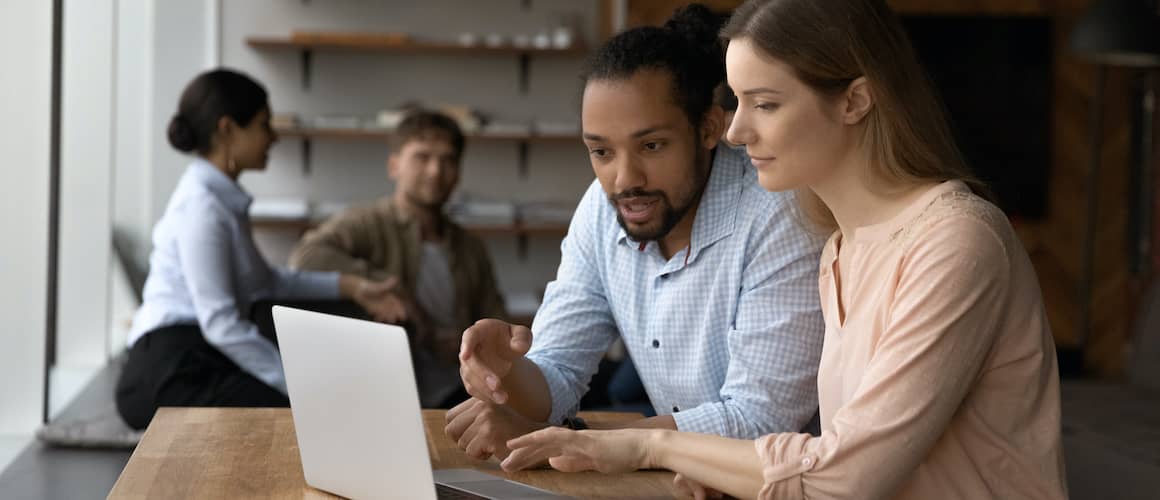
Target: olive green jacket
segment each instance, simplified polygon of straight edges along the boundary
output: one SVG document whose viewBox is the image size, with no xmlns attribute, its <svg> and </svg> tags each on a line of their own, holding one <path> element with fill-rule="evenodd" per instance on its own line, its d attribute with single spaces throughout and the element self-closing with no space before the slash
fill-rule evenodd
<svg viewBox="0 0 1160 500">
<path fill-rule="evenodd" d="M 401 295 L 407 300 L 414 296 L 421 252 L 420 230 L 417 223 L 398 210 L 388 197 L 374 203 L 352 208 L 329 219 L 319 227 L 307 233 L 292 252 L 289 265 L 295 269 L 339 271 L 379 280 L 394 277 L 399 278 Z M 444 235 L 448 250 L 448 258 L 456 295 L 456 313 L 451 322 L 460 332 L 481 318 L 508 318 L 503 299 L 498 290 L 489 255 L 482 242 L 463 228 L 444 218 Z M 427 329 L 420 321 L 414 321 L 421 332 Z"/>
</svg>

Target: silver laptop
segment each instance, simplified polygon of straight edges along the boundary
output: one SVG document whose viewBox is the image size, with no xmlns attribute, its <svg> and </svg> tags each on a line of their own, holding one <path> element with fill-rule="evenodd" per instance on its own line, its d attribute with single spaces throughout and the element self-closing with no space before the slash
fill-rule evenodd
<svg viewBox="0 0 1160 500">
<path fill-rule="evenodd" d="M 432 472 L 406 332 L 399 327 L 277 306 L 273 308 L 273 318 L 282 354 L 292 412 L 306 483 L 313 487 L 353 499 L 403 499 L 432 500 L 438 498 L 525 499 L 567 498 L 553 493 L 470 469 L 451 469 Z"/>
</svg>

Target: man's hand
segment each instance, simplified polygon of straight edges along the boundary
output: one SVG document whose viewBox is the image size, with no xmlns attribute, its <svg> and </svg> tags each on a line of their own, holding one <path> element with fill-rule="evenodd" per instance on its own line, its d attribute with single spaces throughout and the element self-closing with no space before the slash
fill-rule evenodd
<svg viewBox="0 0 1160 500">
<path fill-rule="evenodd" d="M 531 347 L 532 339 L 532 332 L 528 327 L 513 325 L 496 319 L 485 319 L 477 322 L 464 332 L 459 355 L 461 377 L 467 392 L 477 399 L 501 405 L 507 403 L 508 395 L 501 381 L 509 374 L 514 362 L 525 355 Z"/>
<path fill-rule="evenodd" d="M 548 427 L 548 424 L 531 421 L 510 408 L 471 398 L 447 412 L 445 432 L 469 457 L 483 461 L 494 455 L 501 459 L 506 458 L 510 452 L 506 445 L 507 441 L 534 431 Z"/>
<path fill-rule="evenodd" d="M 372 316 L 376 321 L 395 324 L 405 321 L 410 317 L 406 303 L 397 295 L 398 279 L 394 277 L 381 281 L 372 281 L 367 279 L 356 277 L 352 285 L 348 285 L 349 296 Z"/>
</svg>

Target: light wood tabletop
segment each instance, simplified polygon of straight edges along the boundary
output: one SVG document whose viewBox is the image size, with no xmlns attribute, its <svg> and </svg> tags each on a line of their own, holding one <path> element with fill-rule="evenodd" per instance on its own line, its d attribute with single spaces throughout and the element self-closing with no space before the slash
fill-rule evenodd
<svg viewBox="0 0 1160 500">
<path fill-rule="evenodd" d="M 158 411 L 108 497 L 112 499 L 249 498 L 337 498 L 305 484 L 290 409 L 228 408 L 163 408 Z M 434 469 L 471 468 L 563 494 L 583 498 L 672 498 L 672 472 L 647 471 L 613 475 L 586 473 L 567 474 L 551 470 L 534 470 L 506 475 L 494 459 L 484 462 L 468 458 L 443 432 L 445 410 L 424 410 L 423 415 L 431 463 Z M 614 422 L 640 418 L 638 414 L 588 412 L 580 414 L 589 422 Z"/>
</svg>

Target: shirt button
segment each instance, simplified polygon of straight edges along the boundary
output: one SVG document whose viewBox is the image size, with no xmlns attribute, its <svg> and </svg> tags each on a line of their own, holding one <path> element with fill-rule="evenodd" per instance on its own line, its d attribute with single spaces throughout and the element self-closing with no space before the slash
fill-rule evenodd
<svg viewBox="0 0 1160 500">
<path fill-rule="evenodd" d="M 652 342 L 652 347 L 657 348 L 659 348 L 660 344 L 659 340 L 655 339 Z"/>
<path fill-rule="evenodd" d="M 679 407 L 675 406 L 673 406 L 672 411 L 675 413 L 680 412 Z"/>
<path fill-rule="evenodd" d="M 801 460 L 801 462 L 802 466 L 807 467 L 809 467 L 813 465 L 813 458 L 811 457 L 806 457 Z"/>
</svg>

